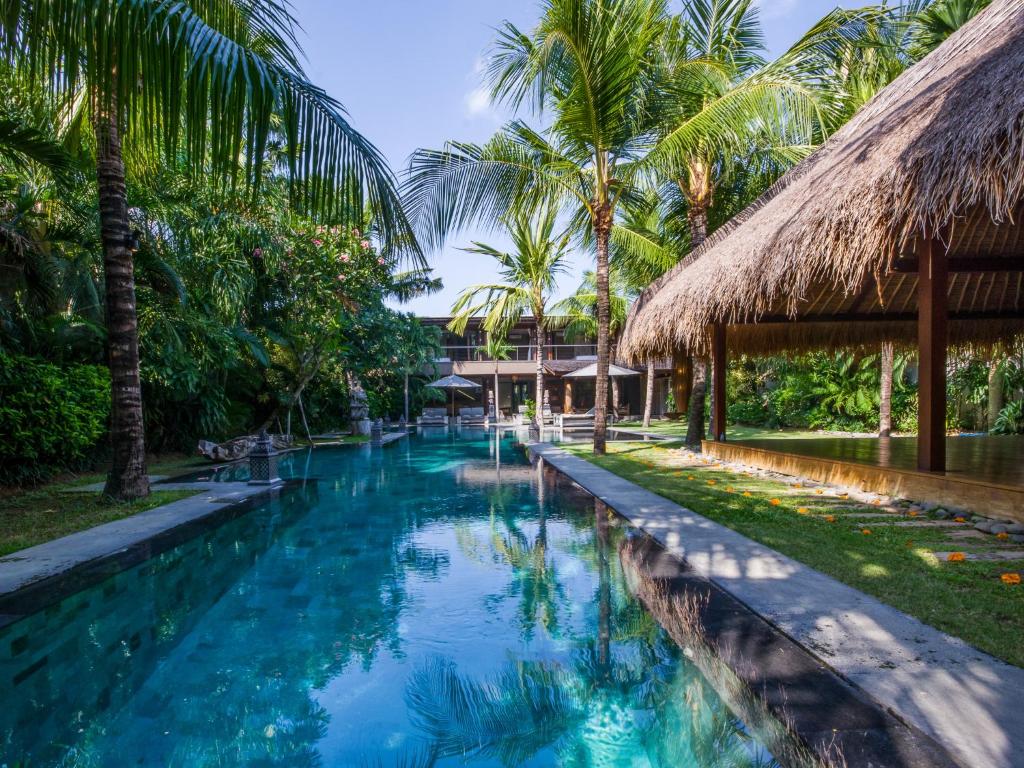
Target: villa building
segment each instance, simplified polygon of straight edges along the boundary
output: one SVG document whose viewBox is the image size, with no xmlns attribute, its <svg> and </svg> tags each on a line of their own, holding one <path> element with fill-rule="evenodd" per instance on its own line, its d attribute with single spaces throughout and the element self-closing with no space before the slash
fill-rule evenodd
<svg viewBox="0 0 1024 768">
<path fill-rule="evenodd" d="M 463 334 L 457 334 L 448 329 L 451 317 L 419 318 L 423 324 L 440 328 L 442 333 L 441 349 L 433 371 L 438 377 L 454 374 L 482 385 L 479 390 L 459 393 L 455 407 L 488 405 L 497 380 L 498 391 L 496 399 L 498 410 L 506 416 L 513 414 L 529 400 L 536 400 L 536 348 L 532 318 L 525 318 L 507 333 L 508 359 L 496 360 L 484 355 L 487 332 L 482 329 L 483 318 L 472 318 Z M 594 379 L 564 377 L 596 362 L 596 340 L 567 340 L 563 329 L 554 329 L 546 332 L 544 355 L 545 388 L 552 413 L 584 413 L 594 406 Z M 644 407 L 646 372 L 634 367 L 638 375 L 618 379 L 609 391 L 618 390 L 618 418 L 642 414 Z M 653 414 L 662 416 L 667 410 L 671 366 L 669 362 L 658 362 L 656 369 Z"/>
</svg>

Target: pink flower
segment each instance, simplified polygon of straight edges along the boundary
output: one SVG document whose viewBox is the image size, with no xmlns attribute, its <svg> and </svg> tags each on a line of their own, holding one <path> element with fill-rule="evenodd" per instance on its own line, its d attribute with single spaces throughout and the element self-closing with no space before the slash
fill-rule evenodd
<svg viewBox="0 0 1024 768">
<path fill-rule="evenodd" d="M 361 248 L 365 249 L 369 249 L 370 247 L 370 242 L 367 240 L 362 240 L 360 244 Z"/>
<path fill-rule="evenodd" d="M 341 274 L 340 273 L 337 277 L 338 281 L 344 282 L 346 279 L 345 275 Z"/>
<path fill-rule="evenodd" d="M 343 262 L 347 262 L 351 259 L 348 253 L 343 253 L 339 255 L 339 260 Z"/>
<path fill-rule="evenodd" d="M 384 258 L 378 258 L 378 260 L 377 260 L 379 265 L 385 265 L 385 263 L 386 263 Z"/>
<path fill-rule="evenodd" d="M 252 256 L 257 259 L 261 258 L 263 254 L 261 247 L 257 247 L 253 249 Z"/>
<path fill-rule="evenodd" d="M 361 236 L 361 231 L 357 228 L 353 228 L 351 231 L 353 237 L 357 238 Z"/>
<path fill-rule="evenodd" d="M 311 242 L 317 247 L 321 247 L 323 245 L 323 241 L 319 239 L 315 239 Z"/>
</svg>

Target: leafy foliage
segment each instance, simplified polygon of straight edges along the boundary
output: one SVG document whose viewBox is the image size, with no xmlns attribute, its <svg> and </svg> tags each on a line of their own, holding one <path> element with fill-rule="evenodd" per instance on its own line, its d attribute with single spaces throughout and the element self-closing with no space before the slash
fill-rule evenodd
<svg viewBox="0 0 1024 768">
<path fill-rule="evenodd" d="M 75 468 L 84 463 L 106 432 L 110 406 L 110 381 L 105 368 L 93 365 L 77 365 L 59 366 L 25 357 L 6 354 L 0 351 L 0 432 L 5 436 L 0 442 L 0 483 L 38 482 L 57 470 Z"/>
</svg>

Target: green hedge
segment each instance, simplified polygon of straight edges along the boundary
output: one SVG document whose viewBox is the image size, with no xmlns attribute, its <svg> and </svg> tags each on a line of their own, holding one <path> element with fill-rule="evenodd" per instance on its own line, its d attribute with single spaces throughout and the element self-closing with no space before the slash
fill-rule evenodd
<svg viewBox="0 0 1024 768">
<path fill-rule="evenodd" d="M 111 400 L 110 381 L 107 369 L 100 366 L 79 364 L 60 366 L 26 357 L 7 355 L 0 351 L 0 484 L 17 484 L 39 482 L 58 470 L 81 467 L 89 459 L 92 450 L 107 432 Z"/>
</svg>

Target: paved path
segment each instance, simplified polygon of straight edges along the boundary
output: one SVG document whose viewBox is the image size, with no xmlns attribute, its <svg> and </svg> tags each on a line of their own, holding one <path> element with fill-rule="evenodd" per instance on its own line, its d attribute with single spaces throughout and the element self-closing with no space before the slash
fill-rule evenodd
<svg viewBox="0 0 1024 768">
<path fill-rule="evenodd" d="M 886 707 L 937 740 L 971 768 L 1024 768 L 1024 670 L 1000 661 L 854 589 L 555 446 L 535 443 L 528 448 L 654 537 L 673 553 L 684 558 L 694 569 L 734 595 Z"/>
</svg>

